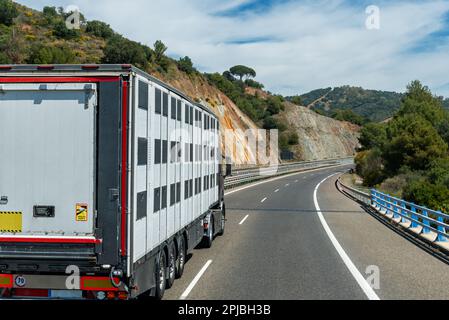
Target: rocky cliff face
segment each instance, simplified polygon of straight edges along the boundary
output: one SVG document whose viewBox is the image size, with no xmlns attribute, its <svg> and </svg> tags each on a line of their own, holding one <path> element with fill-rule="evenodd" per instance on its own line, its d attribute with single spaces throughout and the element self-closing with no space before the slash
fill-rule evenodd
<svg viewBox="0 0 449 320">
<path fill-rule="evenodd" d="M 299 137 L 299 144 L 293 148 L 297 160 L 309 160 L 333 158 L 352 156 L 359 144 L 358 140 L 360 127 L 347 122 L 338 121 L 318 114 L 306 108 L 286 102 L 284 111 L 279 115 L 279 119 L 285 123 L 291 133 L 292 129 Z M 201 102 L 211 108 L 219 118 L 222 131 L 230 129 L 234 130 L 234 139 L 243 146 L 244 152 L 237 152 L 233 154 L 236 164 L 246 164 L 249 159 L 254 159 L 255 155 L 251 148 L 247 148 L 247 140 L 244 132 L 249 129 L 259 129 L 259 127 L 240 110 L 229 98 L 216 88 L 212 86 L 201 76 L 189 76 L 181 71 L 174 76 L 167 78 L 162 75 L 156 75 L 171 85 L 184 92 L 193 99 Z M 221 147 L 224 151 L 225 145 Z"/>
<path fill-rule="evenodd" d="M 286 103 L 285 111 L 279 117 L 288 125 L 289 129 L 297 133 L 299 137 L 299 145 L 293 147 L 296 157 L 302 160 L 309 160 L 353 156 L 359 144 L 358 140 L 360 127 L 351 123 L 338 121 L 318 114 L 304 107 L 297 106 L 291 103 Z"/>
<path fill-rule="evenodd" d="M 255 159 L 255 155 L 251 148 L 247 148 L 247 140 L 245 134 L 246 130 L 255 130 L 260 128 L 250 119 L 224 94 L 216 88 L 208 83 L 202 76 L 197 75 L 189 76 L 182 72 L 177 72 L 174 76 L 167 78 L 160 74 L 156 74 L 155 76 L 162 79 L 172 86 L 185 93 L 193 99 L 209 107 L 219 118 L 222 137 L 226 130 L 232 130 L 232 136 L 236 144 L 243 146 L 243 152 L 233 151 L 233 161 L 237 164 L 246 165 L 250 159 Z M 222 154 L 224 154 L 225 147 L 224 143 L 232 143 L 227 139 L 222 139 Z"/>
</svg>

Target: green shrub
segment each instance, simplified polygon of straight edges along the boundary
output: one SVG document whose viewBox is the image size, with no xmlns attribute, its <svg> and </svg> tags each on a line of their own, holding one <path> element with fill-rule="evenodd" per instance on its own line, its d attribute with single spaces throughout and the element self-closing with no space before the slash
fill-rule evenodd
<svg viewBox="0 0 449 320">
<path fill-rule="evenodd" d="M 108 64 L 131 64 L 135 65 L 140 68 L 145 69 L 148 63 L 147 56 L 147 52 L 144 46 L 136 42 L 126 39 L 119 35 L 115 35 L 108 40 L 106 46 L 104 50 L 104 56 L 101 62 Z"/>
<path fill-rule="evenodd" d="M 383 162 L 380 151 L 377 148 L 372 150 L 364 151 L 357 154 L 355 160 L 357 173 L 364 179 L 364 186 L 372 187 L 382 182 L 385 178 L 383 171 Z"/>
<path fill-rule="evenodd" d="M 404 165 L 409 167 L 413 170 L 425 170 L 429 169 L 431 162 L 435 160 L 448 156 L 448 147 L 431 123 L 420 116 L 415 114 L 408 114 L 401 117 L 397 117 L 391 122 L 387 128 L 387 141 L 384 146 L 383 155 L 385 162 L 386 168 L 389 172 L 393 176 Z"/>
<path fill-rule="evenodd" d="M 75 63 L 75 55 L 73 51 L 69 48 L 65 47 L 57 47 L 38 45 L 36 45 L 31 47 L 30 51 L 30 55 L 27 60 L 27 63 L 32 64 L 66 64 Z"/>
<path fill-rule="evenodd" d="M 181 58 L 179 59 L 177 63 L 179 69 L 184 72 L 190 75 L 195 73 L 196 71 L 196 69 L 194 68 L 192 60 L 191 61 L 190 57 L 186 56 L 187 57 Z"/>
<path fill-rule="evenodd" d="M 386 125 L 381 123 L 370 123 L 362 127 L 360 136 L 359 141 L 362 146 L 362 150 L 368 150 L 374 148 L 382 149 L 387 140 L 386 133 Z"/>
<path fill-rule="evenodd" d="M 288 138 L 288 144 L 291 145 L 295 145 L 299 144 L 299 135 L 295 132 L 293 133 L 291 133 Z"/>
<path fill-rule="evenodd" d="M 431 209 L 444 211 L 447 210 L 449 201 L 449 189 L 446 185 L 438 184 L 433 184 L 427 180 L 422 179 L 414 181 L 407 185 L 404 190 L 404 199 L 411 202 L 424 206 L 426 206 Z"/>
<path fill-rule="evenodd" d="M 59 15 L 56 9 L 56 7 L 45 6 L 43 9 L 43 15 L 47 22 L 47 24 L 52 24 L 56 21 L 55 20 L 59 18 Z"/>
<path fill-rule="evenodd" d="M 58 21 L 54 23 L 53 30 L 53 34 L 57 37 L 61 39 L 65 39 L 69 40 L 72 39 L 79 38 L 80 34 L 81 34 L 79 30 L 67 28 L 66 23 L 62 20 L 58 20 Z"/>
<path fill-rule="evenodd" d="M 95 36 L 100 37 L 106 39 L 108 39 L 114 35 L 114 32 L 110 26 L 110 25 L 100 21 L 95 20 L 93 21 L 88 21 L 86 25 L 86 32 Z"/>
<path fill-rule="evenodd" d="M 0 24 L 3 24 L 7 26 L 11 26 L 12 25 L 14 20 L 19 14 L 19 13 L 16 6 L 13 1 L 9 0 L 0 0 Z"/>
<path fill-rule="evenodd" d="M 246 86 L 251 87 L 257 89 L 263 89 L 264 87 L 264 85 L 252 79 L 246 79 L 245 81 L 245 85 L 248 85 Z"/>
<path fill-rule="evenodd" d="M 302 101 L 301 96 L 295 95 L 297 96 L 295 96 L 288 98 L 289 101 L 294 104 L 297 105 L 301 106 L 302 105 Z"/>
<path fill-rule="evenodd" d="M 367 121 L 365 118 L 357 114 L 353 111 L 349 109 L 341 110 L 343 109 L 337 109 L 332 115 L 333 118 L 340 121 L 346 121 L 360 126 L 366 123 Z"/>
</svg>

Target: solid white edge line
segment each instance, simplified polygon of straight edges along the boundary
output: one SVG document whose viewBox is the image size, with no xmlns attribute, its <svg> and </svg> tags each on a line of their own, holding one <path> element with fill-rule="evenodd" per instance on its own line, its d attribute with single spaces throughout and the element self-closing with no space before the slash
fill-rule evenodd
<svg viewBox="0 0 449 320">
<path fill-rule="evenodd" d="M 185 300 L 196 285 L 205 272 L 212 262 L 212 260 L 208 260 L 201 270 L 199 272 L 192 281 L 187 288 L 183 293 L 180 298 L 180 300 Z"/>
<path fill-rule="evenodd" d="M 267 197 L 265 197 L 265 198 L 261 200 L 261 203 L 265 202 L 267 199 Z"/>
<path fill-rule="evenodd" d="M 246 215 L 239 224 L 240 225 L 241 225 L 248 219 L 249 215 Z"/>
<path fill-rule="evenodd" d="M 317 194 L 320 187 L 325 181 L 340 173 L 335 173 L 322 180 L 315 188 L 313 198 L 317 213 L 321 223 L 328 236 L 338 253 L 349 270 L 369 300 L 380 300 L 380 299 L 373 289 L 368 283 L 361 273 L 358 270 L 336 238 L 326 221 L 321 211 L 320 207 L 318 203 Z"/>
<path fill-rule="evenodd" d="M 225 196 L 227 196 L 240 191 L 257 186 L 263 184 L 282 179 L 297 175 L 305 174 L 311 172 L 337 168 L 352 165 L 350 164 L 343 164 L 341 165 L 333 166 L 331 167 L 319 168 L 311 170 L 297 172 L 285 175 L 279 176 L 259 182 L 251 184 L 248 185 L 243 187 L 231 190 L 232 191 L 225 192 Z"/>
</svg>

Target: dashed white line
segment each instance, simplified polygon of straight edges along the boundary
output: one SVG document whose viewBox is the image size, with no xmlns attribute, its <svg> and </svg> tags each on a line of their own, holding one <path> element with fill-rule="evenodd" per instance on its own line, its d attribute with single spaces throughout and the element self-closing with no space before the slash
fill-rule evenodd
<svg viewBox="0 0 449 320">
<path fill-rule="evenodd" d="M 240 225 L 241 225 L 248 219 L 249 215 L 246 215 L 239 224 Z"/>
<path fill-rule="evenodd" d="M 285 187 L 289 187 L 291 185 L 289 184 L 285 184 Z"/>
<path fill-rule="evenodd" d="M 295 183 L 298 183 L 298 180 L 295 180 Z"/>
<path fill-rule="evenodd" d="M 180 298 L 180 300 L 185 300 L 198 282 L 205 272 L 212 262 L 212 260 L 210 260 L 206 262 L 206 263 L 203 267 L 195 277 L 184 292 L 183 293 Z"/>
<path fill-rule="evenodd" d="M 260 201 L 262 202 L 260 203 L 264 203 L 267 199 L 267 197 L 266 197 Z"/>
<path fill-rule="evenodd" d="M 277 189 L 273 192 L 278 193 L 279 191 L 279 189 Z"/>
<path fill-rule="evenodd" d="M 318 203 L 317 194 L 320 187 L 325 181 L 339 173 L 335 173 L 322 180 L 316 187 L 314 191 L 313 198 L 317 213 L 321 223 L 325 230 L 329 238 L 340 256 L 352 275 L 355 279 L 367 297 L 371 300 L 380 300 L 380 299 L 373 289 L 362 275 L 358 270 L 336 238 L 326 221 L 321 211 L 320 207 Z"/>
</svg>

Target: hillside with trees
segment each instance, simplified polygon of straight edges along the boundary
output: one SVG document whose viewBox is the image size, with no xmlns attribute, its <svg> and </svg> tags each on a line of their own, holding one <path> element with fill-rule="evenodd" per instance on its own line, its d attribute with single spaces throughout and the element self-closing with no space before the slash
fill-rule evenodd
<svg viewBox="0 0 449 320">
<path fill-rule="evenodd" d="M 296 99 L 300 99 L 303 105 L 321 114 L 329 116 L 339 120 L 343 120 L 358 124 L 364 124 L 370 121 L 381 122 L 391 118 L 401 108 L 401 101 L 404 95 L 402 93 L 374 90 L 367 90 L 359 87 L 343 86 L 342 87 L 317 89 L 305 94 L 294 97 L 288 97 L 289 100 Z M 439 97 L 443 104 L 444 108 L 449 109 L 449 98 Z"/>
<path fill-rule="evenodd" d="M 342 87 L 318 89 L 300 96 L 304 105 L 313 110 L 322 114 L 330 116 L 344 112 L 349 113 L 353 116 L 358 116 L 362 122 L 371 121 L 379 122 L 384 120 L 393 116 L 395 112 L 399 109 L 402 96 L 400 93 L 371 90 L 367 90 L 357 87 L 344 86 Z"/>
<path fill-rule="evenodd" d="M 443 108 L 442 100 L 432 94 L 428 87 L 424 86 L 418 81 L 414 81 L 407 86 L 407 91 L 401 100 L 401 106 L 389 123 L 370 123 L 362 128 L 360 140 L 362 147 L 356 158 L 357 170 L 358 174 L 363 177 L 365 185 L 372 187 L 375 186 L 388 193 L 403 198 L 408 201 L 427 206 L 433 209 L 448 212 L 449 206 L 449 112 Z"/>
</svg>

